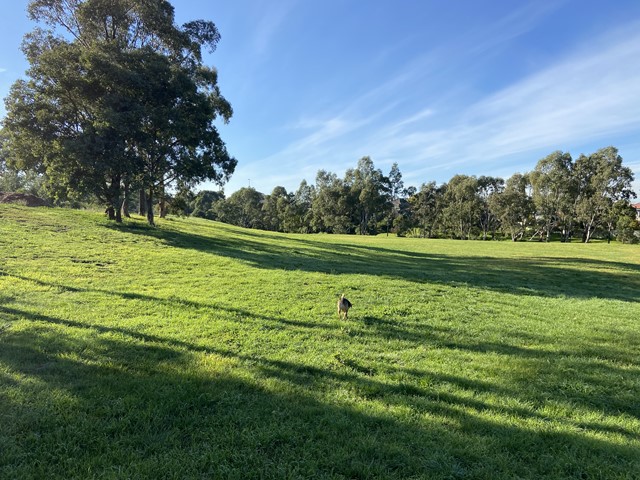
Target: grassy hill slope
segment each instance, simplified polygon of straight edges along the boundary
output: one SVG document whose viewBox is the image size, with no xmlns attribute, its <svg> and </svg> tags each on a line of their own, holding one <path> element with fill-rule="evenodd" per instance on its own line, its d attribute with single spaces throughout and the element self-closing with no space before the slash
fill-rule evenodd
<svg viewBox="0 0 640 480">
<path fill-rule="evenodd" d="M 95 213 L 0 205 L 0 478 L 609 478 L 636 478 L 640 469 L 640 250 L 637 246 L 444 241 L 377 237 L 284 235 L 243 229 L 198 219 L 167 219 L 152 229 L 136 218 L 118 227 Z M 339 320 L 334 304 L 342 292 L 355 304 L 347 321 Z"/>
</svg>

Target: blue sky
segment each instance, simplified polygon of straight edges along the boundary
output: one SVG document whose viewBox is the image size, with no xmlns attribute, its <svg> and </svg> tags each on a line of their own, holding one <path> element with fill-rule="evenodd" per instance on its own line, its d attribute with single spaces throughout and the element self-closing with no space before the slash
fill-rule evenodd
<svg viewBox="0 0 640 480">
<path fill-rule="evenodd" d="M 640 196 L 640 1 L 632 0 L 501 1 L 497 0 L 173 0 L 178 23 L 200 18 L 215 21 L 223 37 L 216 51 L 205 60 L 218 68 L 220 88 L 235 110 L 230 124 L 218 126 L 231 154 L 239 160 L 236 172 L 224 190 L 228 194 L 248 184 L 267 194 L 278 184 L 295 191 L 303 178 L 314 184 L 316 172 L 321 168 L 342 175 L 366 154 L 386 173 L 396 161 L 407 185 L 418 186 L 426 181 L 447 182 L 454 174 L 508 176 L 533 169 L 539 159 L 556 150 L 570 151 L 574 158 L 612 144 L 618 147 L 626 165 L 635 170 L 635 190 Z M 25 16 L 26 0 L 4 3 L 0 26 L 0 96 L 5 98 L 11 84 L 23 75 L 27 66 L 19 49 L 22 36 L 33 27 Z"/>
</svg>

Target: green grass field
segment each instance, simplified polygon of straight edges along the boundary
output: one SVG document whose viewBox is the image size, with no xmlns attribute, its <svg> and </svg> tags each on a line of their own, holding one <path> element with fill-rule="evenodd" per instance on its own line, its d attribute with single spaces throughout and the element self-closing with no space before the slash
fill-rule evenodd
<svg viewBox="0 0 640 480">
<path fill-rule="evenodd" d="M 284 235 L 243 229 L 198 219 L 167 219 L 150 229 L 140 217 L 115 226 L 97 213 L 0 205 L 0 479 L 108 478 L 335 479 L 396 478 L 566 478 L 587 479 L 640 478 L 640 247 L 616 244 L 473 242 L 329 235 Z M 334 303 L 343 291 L 354 305 L 347 321 L 339 320 Z"/>
</svg>

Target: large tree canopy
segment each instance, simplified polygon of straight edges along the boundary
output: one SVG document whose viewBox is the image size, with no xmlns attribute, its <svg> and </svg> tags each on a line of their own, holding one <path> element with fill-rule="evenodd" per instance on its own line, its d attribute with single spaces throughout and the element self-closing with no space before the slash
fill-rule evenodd
<svg viewBox="0 0 640 480">
<path fill-rule="evenodd" d="M 221 36 L 212 22 L 199 20 L 175 26 L 173 6 L 164 0 L 32 0 L 29 5 L 29 17 L 47 27 L 36 29 L 25 37 L 23 49 L 30 64 L 27 79 L 16 82 L 6 100 L 7 115 L 4 124 L 7 131 L 9 156 L 16 165 L 46 172 L 49 179 L 68 193 L 94 193 L 118 217 L 122 186 L 134 181 L 146 188 L 149 207 L 153 204 L 154 192 L 176 182 L 191 184 L 206 180 L 223 184 L 234 170 L 237 161 L 228 152 L 215 125 L 217 118 L 227 122 L 232 114 L 232 108 L 218 88 L 216 70 L 203 64 L 202 47 L 213 51 Z M 149 223 L 153 223 L 153 208 L 148 208 Z"/>
</svg>

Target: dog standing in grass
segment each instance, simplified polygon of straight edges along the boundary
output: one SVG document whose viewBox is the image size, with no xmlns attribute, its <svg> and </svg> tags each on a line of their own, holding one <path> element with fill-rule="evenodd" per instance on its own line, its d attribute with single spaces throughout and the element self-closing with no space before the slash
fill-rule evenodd
<svg viewBox="0 0 640 480">
<path fill-rule="evenodd" d="M 348 310 L 353 306 L 351 302 L 342 294 L 340 298 L 337 303 L 337 308 L 339 317 L 342 318 L 343 313 L 345 321 L 348 317 Z"/>
</svg>

